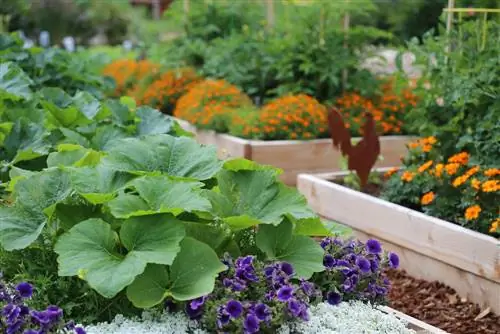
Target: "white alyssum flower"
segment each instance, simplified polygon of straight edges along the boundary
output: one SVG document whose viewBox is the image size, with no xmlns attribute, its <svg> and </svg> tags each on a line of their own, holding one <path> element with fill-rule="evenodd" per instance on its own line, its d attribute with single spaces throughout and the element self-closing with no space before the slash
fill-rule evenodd
<svg viewBox="0 0 500 334">
<path fill-rule="evenodd" d="M 143 313 L 141 318 L 126 318 L 122 315 L 117 315 L 112 323 L 102 323 L 95 325 L 85 327 L 87 334 L 174 334 L 208 334 L 207 332 L 199 328 L 197 322 L 191 320 L 181 313 L 164 313 L 160 315 L 146 311 Z"/>
<path fill-rule="evenodd" d="M 324 302 L 310 308 L 310 319 L 307 323 L 299 321 L 283 325 L 276 334 L 296 334 L 301 333 L 320 334 L 412 334 L 416 332 L 406 328 L 406 324 L 392 315 L 381 312 L 370 305 L 359 302 L 343 303 L 337 306 L 332 306 Z M 160 314 L 144 311 L 141 318 L 127 318 L 118 314 L 111 323 L 103 323 L 85 327 L 87 334 L 209 334 L 200 328 L 197 322 L 190 320 L 181 313 L 166 313 Z"/>
<path fill-rule="evenodd" d="M 326 303 L 322 303 L 316 306 L 310 307 L 310 320 L 307 322 L 296 322 L 284 325 L 277 334 L 313 333 L 330 334 L 373 334 L 377 333 L 394 334 L 412 334 L 416 332 L 405 327 L 408 325 L 392 315 L 384 313 L 370 305 L 358 301 L 356 302 L 344 303 L 334 306 Z"/>
</svg>

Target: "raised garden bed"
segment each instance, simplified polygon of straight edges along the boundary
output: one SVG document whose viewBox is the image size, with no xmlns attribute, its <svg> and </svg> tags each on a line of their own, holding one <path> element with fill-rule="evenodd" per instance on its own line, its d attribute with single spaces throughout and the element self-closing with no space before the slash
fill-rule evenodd
<svg viewBox="0 0 500 334">
<path fill-rule="evenodd" d="M 299 175 L 297 185 L 299 190 L 307 199 L 310 205 L 317 213 L 326 218 L 346 225 L 352 228 L 359 239 L 364 240 L 373 237 L 381 240 L 387 249 L 397 252 L 401 258 L 401 267 L 414 277 L 443 282 L 456 290 L 458 294 L 478 304 L 482 308 L 490 307 L 493 312 L 500 313 L 500 254 L 500 241 L 494 238 L 395 204 L 374 197 L 348 188 L 332 182 L 341 180 L 348 173 L 337 172 L 333 173 L 309 175 L 305 174 Z"/>
<path fill-rule="evenodd" d="M 271 165 L 283 169 L 282 180 L 289 185 L 295 185 L 299 173 L 320 173 L 330 171 L 341 170 L 337 166 L 341 156 L 339 152 L 333 149 L 331 139 L 320 139 L 304 141 L 294 140 L 265 141 L 257 140 L 248 140 L 225 134 L 221 134 L 208 130 L 199 130 L 191 124 L 185 121 L 176 119 L 184 129 L 194 133 L 198 142 L 207 145 L 211 144 L 217 146 L 220 157 L 242 157 L 262 164 Z M 405 154 L 407 150 L 406 144 L 412 141 L 412 137 L 408 136 L 380 136 L 382 161 L 377 162 L 376 167 L 388 167 L 400 165 L 401 156 Z"/>
</svg>

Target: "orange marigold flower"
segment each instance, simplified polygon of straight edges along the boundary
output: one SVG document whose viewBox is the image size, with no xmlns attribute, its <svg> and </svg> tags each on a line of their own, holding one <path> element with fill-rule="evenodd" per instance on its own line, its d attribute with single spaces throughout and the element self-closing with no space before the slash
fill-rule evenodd
<svg viewBox="0 0 500 334">
<path fill-rule="evenodd" d="M 230 84 L 224 80 L 215 80 L 207 79 L 192 86 L 186 94 L 179 98 L 175 107 L 174 116 L 178 117 L 198 126 L 205 127 L 210 127 L 220 120 L 221 116 L 232 114 L 236 108 L 253 106 L 249 97 L 240 91 L 237 87 Z"/>
<path fill-rule="evenodd" d="M 427 205 L 431 203 L 434 200 L 435 196 L 434 192 L 431 191 L 423 195 L 421 199 L 421 204 L 423 205 Z"/>
<path fill-rule="evenodd" d="M 475 166 L 471 168 L 464 174 L 467 175 L 469 177 L 477 173 L 480 169 L 480 167 L 479 166 Z"/>
<path fill-rule="evenodd" d="M 419 173 L 422 173 L 432 166 L 433 162 L 431 159 L 430 161 L 428 161 L 419 167 L 418 170 Z"/>
<path fill-rule="evenodd" d="M 448 159 L 448 163 L 452 163 L 467 164 L 469 160 L 469 154 L 466 152 L 463 152 L 456 154 L 451 157 Z"/>
<path fill-rule="evenodd" d="M 450 164 L 446 164 L 444 167 L 448 175 L 452 175 L 456 174 L 457 171 L 460 166 L 460 164 L 458 163 L 448 163 Z"/>
<path fill-rule="evenodd" d="M 277 98 L 266 104 L 256 116 L 256 123 L 258 127 L 263 128 L 269 127 L 270 130 L 263 133 L 257 133 L 253 138 L 268 140 L 295 139 L 309 139 L 327 136 L 328 130 L 326 126 L 328 118 L 328 113 L 326 107 L 310 96 L 302 94 L 296 95 L 289 95 Z"/>
<path fill-rule="evenodd" d="M 408 144 L 408 146 L 410 149 L 414 149 L 420 146 L 420 142 L 416 141 L 414 142 L 412 142 Z"/>
<path fill-rule="evenodd" d="M 201 79 L 192 68 L 171 70 L 164 73 L 156 80 L 151 83 L 143 92 L 138 104 L 143 104 L 150 105 L 162 111 L 171 114 L 178 99 L 188 91 L 192 87 L 200 81 Z"/>
<path fill-rule="evenodd" d="M 388 178 L 395 174 L 399 169 L 398 167 L 394 167 L 390 169 L 384 174 L 384 177 Z"/>
<path fill-rule="evenodd" d="M 426 144 L 424 146 L 423 144 L 422 151 L 427 153 L 431 151 L 432 149 L 432 145 Z"/>
<path fill-rule="evenodd" d="M 476 190 L 480 190 L 481 183 L 478 179 L 474 178 L 471 181 L 471 186 Z"/>
<path fill-rule="evenodd" d="M 480 213 L 482 210 L 480 206 L 478 205 L 475 205 L 468 207 L 465 212 L 465 215 L 464 215 L 467 220 L 473 220 L 478 218 Z"/>
<path fill-rule="evenodd" d="M 405 171 L 401 176 L 401 180 L 405 181 L 406 182 L 411 182 L 413 179 L 415 174 L 414 173 L 409 171 Z"/>
<path fill-rule="evenodd" d="M 493 177 L 497 175 L 500 175 L 500 169 L 496 168 L 489 168 L 491 169 L 487 169 L 484 173 L 484 175 L 489 177 Z"/>
<path fill-rule="evenodd" d="M 482 191 L 485 192 L 494 192 L 500 190 L 500 181 L 496 180 L 488 180 L 490 181 L 485 181 L 482 185 Z"/>
<path fill-rule="evenodd" d="M 489 233 L 496 233 L 500 228 L 500 218 L 498 218 L 493 221 L 492 222 L 489 231 Z"/>
</svg>

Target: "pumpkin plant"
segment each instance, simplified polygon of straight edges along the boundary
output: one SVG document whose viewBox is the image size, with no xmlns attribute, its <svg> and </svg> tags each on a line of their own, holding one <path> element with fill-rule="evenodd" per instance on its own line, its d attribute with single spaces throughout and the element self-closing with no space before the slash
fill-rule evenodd
<svg viewBox="0 0 500 334">
<path fill-rule="evenodd" d="M 279 170 L 242 159 L 219 161 L 215 147 L 200 145 L 190 138 L 160 134 L 115 140 L 100 151 L 77 145 L 60 145 L 57 152 L 50 153 L 47 160 L 48 167 L 36 173 L 19 169 L 6 188 L 10 193 L 6 201 L 12 204 L 0 208 L 0 244 L 7 250 L 35 247 L 38 242 L 51 242 L 58 256 L 59 276 L 79 276 L 101 295 L 110 298 L 124 291 L 133 304 L 139 307 L 151 307 L 170 297 L 179 300 L 189 300 L 211 293 L 217 275 L 226 268 L 218 259 L 225 251 L 237 256 L 245 252 L 238 235 L 243 232 L 252 235 L 263 259 L 286 261 L 293 264 L 299 277 L 308 278 L 315 272 L 322 271 L 323 249 L 308 235 L 324 235 L 328 232 L 297 191 L 282 184 L 278 179 Z"/>
</svg>

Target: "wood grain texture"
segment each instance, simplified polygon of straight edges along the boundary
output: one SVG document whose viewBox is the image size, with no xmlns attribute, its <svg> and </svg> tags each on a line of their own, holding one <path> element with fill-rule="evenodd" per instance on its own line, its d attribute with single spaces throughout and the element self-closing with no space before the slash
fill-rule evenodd
<svg viewBox="0 0 500 334">
<path fill-rule="evenodd" d="M 178 120 L 183 128 L 194 133 L 199 143 L 217 145 L 220 157 L 243 157 L 263 164 L 275 166 L 284 170 L 281 178 L 287 185 L 296 185 L 297 175 L 301 173 L 321 173 L 340 170 L 339 160 L 341 156 L 339 152 L 333 148 L 331 139 L 319 139 L 306 141 L 292 140 L 269 141 L 247 140 L 225 134 L 218 134 L 213 131 L 199 130 L 187 122 Z M 401 156 L 405 155 L 407 151 L 406 144 L 412 141 L 412 137 L 404 136 L 382 136 L 380 140 L 382 161 L 377 161 L 375 167 L 386 167 L 399 166 L 401 162 Z"/>
<path fill-rule="evenodd" d="M 415 330 L 417 334 L 449 334 L 449 333 L 438 328 L 430 325 L 417 319 L 391 308 L 387 306 L 379 306 L 378 309 L 385 313 L 394 315 L 396 317 L 401 320 L 408 323 L 408 328 Z"/>
<path fill-rule="evenodd" d="M 402 267 L 414 276 L 428 280 L 438 280 L 452 287 L 461 295 L 477 303 L 482 307 L 489 306 L 496 312 L 500 314 L 500 241 L 494 238 L 424 214 L 347 188 L 328 181 L 344 176 L 345 172 L 313 175 L 301 174 L 298 178 L 298 189 L 307 199 L 311 207 L 319 214 L 324 217 L 352 227 L 360 238 L 373 237 L 379 239 L 390 249 L 400 253 Z"/>
</svg>

